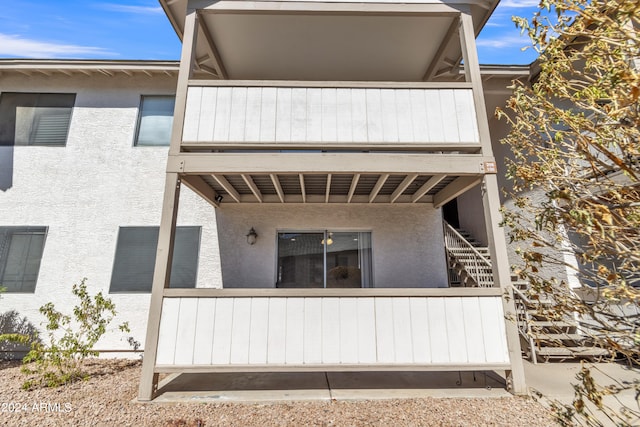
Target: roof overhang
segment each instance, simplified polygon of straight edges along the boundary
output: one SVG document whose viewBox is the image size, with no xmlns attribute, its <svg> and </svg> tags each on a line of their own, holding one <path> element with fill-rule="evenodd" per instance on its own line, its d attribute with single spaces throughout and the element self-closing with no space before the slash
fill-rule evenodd
<svg viewBox="0 0 640 427">
<path fill-rule="evenodd" d="M 388 1 L 354 3 L 333 1 L 261 1 L 159 0 L 178 35 L 182 40 L 188 6 L 197 10 L 200 28 L 196 43 L 196 64 L 200 71 L 208 71 L 218 77 L 231 79 L 312 80 L 422 81 L 456 69 L 462 57 L 458 32 L 458 16 L 462 11 L 472 15 L 476 36 L 490 16 L 499 0 L 472 2 L 465 0 L 399 3 Z"/>
<path fill-rule="evenodd" d="M 35 59 L 0 59 L 0 74 L 16 73 L 30 76 L 39 74 L 49 76 L 54 74 L 95 76 L 95 75 L 114 76 L 119 74 L 131 76 L 136 75 L 156 76 L 163 75 L 171 77 L 177 77 L 180 62 L 174 61 L 99 60 L 55 60 L 47 59 L 43 60 Z"/>
</svg>

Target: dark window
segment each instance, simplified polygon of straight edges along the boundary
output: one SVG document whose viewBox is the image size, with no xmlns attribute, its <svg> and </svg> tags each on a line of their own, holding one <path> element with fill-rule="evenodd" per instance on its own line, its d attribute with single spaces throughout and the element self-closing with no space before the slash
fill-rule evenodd
<svg viewBox="0 0 640 427">
<path fill-rule="evenodd" d="M 158 241 L 159 227 L 121 227 L 118 236 L 114 265 L 110 287 L 110 292 L 151 292 L 157 245 Z M 176 227 L 175 245 L 170 280 L 170 288 L 194 288 L 196 284 L 196 279 L 199 249 L 200 233 L 200 227 Z"/>
<path fill-rule="evenodd" d="M 15 145 L 62 146 L 66 144 L 72 112 L 75 101 L 75 94 L 15 93 L 6 92 L 0 96 L 0 145 L 10 146 Z"/>
<path fill-rule="evenodd" d="M 34 293 L 44 246 L 47 229 L 46 227 L 0 227 L 0 286 L 6 288 L 6 292 Z"/>
<path fill-rule="evenodd" d="M 142 96 L 139 112 L 135 144 L 137 146 L 166 146 L 170 145 L 171 133 L 173 121 L 173 116 L 175 100 L 175 96 Z"/>
</svg>

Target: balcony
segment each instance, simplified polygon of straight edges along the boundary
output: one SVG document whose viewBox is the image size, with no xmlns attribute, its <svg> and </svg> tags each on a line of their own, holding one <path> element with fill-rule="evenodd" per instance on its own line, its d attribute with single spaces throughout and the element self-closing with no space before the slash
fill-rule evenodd
<svg viewBox="0 0 640 427">
<path fill-rule="evenodd" d="M 303 371 L 420 370 L 446 370 L 509 369 L 509 357 L 500 288 L 476 289 L 357 289 L 285 290 L 211 289 L 165 290 L 155 372 Z"/>
<path fill-rule="evenodd" d="M 210 81 L 205 85 L 200 82 L 188 88 L 181 148 L 186 151 L 221 150 L 286 150 L 417 151 L 425 152 L 444 151 L 474 153 L 480 150 L 478 126 L 471 85 L 467 83 L 365 84 L 352 84 L 340 83 L 316 85 L 281 82 L 258 86 L 249 82 Z"/>
<path fill-rule="evenodd" d="M 170 167 L 185 175 L 184 182 L 201 193 L 209 192 L 208 201 L 220 196 L 226 202 L 249 203 L 431 203 L 439 206 L 479 182 L 486 163 L 493 160 L 482 156 L 478 122 L 471 83 L 340 83 L 217 81 L 191 81 L 187 91 L 179 159 L 169 159 Z"/>
</svg>

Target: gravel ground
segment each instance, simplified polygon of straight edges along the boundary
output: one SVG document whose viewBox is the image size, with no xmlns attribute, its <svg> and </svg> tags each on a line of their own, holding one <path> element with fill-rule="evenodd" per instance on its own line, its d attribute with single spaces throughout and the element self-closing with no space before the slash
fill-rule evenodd
<svg viewBox="0 0 640 427">
<path fill-rule="evenodd" d="M 140 404 L 133 401 L 136 395 L 140 370 L 140 362 L 128 360 L 96 360 L 86 363 L 93 376 L 89 380 L 54 389 L 20 390 L 23 377 L 16 362 L 0 362 L 0 425 L 15 426 L 246 426 L 507 426 L 556 426 L 548 411 L 531 399 L 521 398 L 462 399 L 437 398 L 366 401 L 300 402 L 266 404 L 212 403 L 166 404 Z"/>
</svg>

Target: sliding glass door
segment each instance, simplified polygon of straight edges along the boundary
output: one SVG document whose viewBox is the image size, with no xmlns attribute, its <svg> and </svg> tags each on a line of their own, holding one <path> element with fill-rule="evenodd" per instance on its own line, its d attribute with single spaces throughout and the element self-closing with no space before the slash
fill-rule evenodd
<svg viewBox="0 0 640 427">
<path fill-rule="evenodd" d="M 327 230 L 320 232 L 284 232 L 278 233 L 278 241 L 277 288 L 349 288 L 372 287 L 372 279 L 371 232 L 336 232 Z"/>
</svg>

